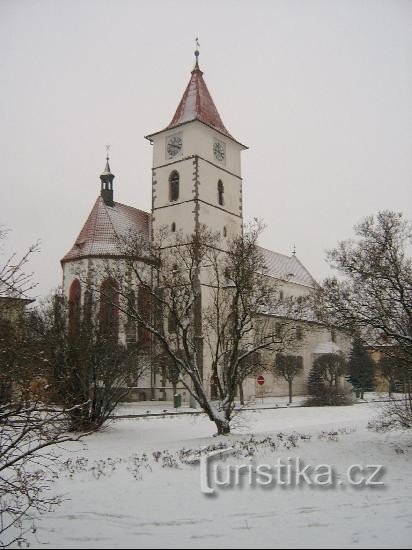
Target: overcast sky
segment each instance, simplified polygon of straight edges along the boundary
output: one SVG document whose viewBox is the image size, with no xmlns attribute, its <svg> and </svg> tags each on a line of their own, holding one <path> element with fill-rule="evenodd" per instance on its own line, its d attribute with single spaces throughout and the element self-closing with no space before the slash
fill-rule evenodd
<svg viewBox="0 0 412 550">
<path fill-rule="evenodd" d="M 111 143 L 111 166 L 115 176 L 115 199 L 144 210 L 150 210 L 152 148 L 143 136 L 164 128 L 170 121 L 187 84 L 193 64 L 194 37 L 200 38 L 200 67 L 224 123 L 234 137 L 251 148 L 243 154 L 244 208 L 246 220 L 261 216 L 268 226 L 261 245 L 289 255 L 295 242 L 298 257 L 319 281 L 328 273 L 324 251 L 352 234 L 352 226 L 363 217 L 382 209 L 400 210 L 412 219 L 412 2 L 399 0 L 282 0 L 135 1 L 129 0 L 0 0 L 0 170 L 1 200 L 0 223 L 12 229 L 7 244 L 20 253 L 36 239 L 41 239 L 41 252 L 30 262 L 39 286 L 36 293 L 42 296 L 61 282 L 60 260 L 73 244 L 100 190 L 99 176 L 105 165 L 105 143 Z"/>
</svg>

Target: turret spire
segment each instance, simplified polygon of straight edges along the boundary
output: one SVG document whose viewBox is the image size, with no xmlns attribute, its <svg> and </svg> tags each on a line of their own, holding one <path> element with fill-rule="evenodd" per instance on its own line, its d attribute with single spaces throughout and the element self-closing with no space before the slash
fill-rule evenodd
<svg viewBox="0 0 412 550">
<path fill-rule="evenodd" d="M 113 181 L 115 176 L 111 172 L 109 161 L 109 155 L 110 145 L 106 145 L 106 163 L 105 168 L 103 172 L 100 176 L 101 182 L 101 195 L 105 204 L 112 207 L 114 206 Z"/>
</svg>

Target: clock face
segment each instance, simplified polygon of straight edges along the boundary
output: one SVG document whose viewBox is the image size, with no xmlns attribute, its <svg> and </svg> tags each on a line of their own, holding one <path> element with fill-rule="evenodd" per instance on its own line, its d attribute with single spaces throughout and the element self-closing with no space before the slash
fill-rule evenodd
<svg viewBox="0 0 412 550">
<path fill-rule="evenodd" d="M 213 148 L 214 155 L 215 159 L 219 161 L 220 162 L 224 160 L 225 156 L 225 147 L 223 143 L 219 141 L 215 141 Z"/>
<path fill-rule="evenodd" d="M 179 136 L 174 135 L 169 138 L 168 137 L 167 146 L 167 152 L 170 158 L 175 156 L 181 151 L 182 147 L 182 138 Z"/>
</svg>

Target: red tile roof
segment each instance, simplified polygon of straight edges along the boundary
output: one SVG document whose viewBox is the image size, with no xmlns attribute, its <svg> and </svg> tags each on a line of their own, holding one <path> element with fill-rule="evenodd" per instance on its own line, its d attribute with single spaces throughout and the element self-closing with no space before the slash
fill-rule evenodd
<svg viewBox="0 0 412 550">
<path fill-rule="evenodd" d="M 180 102 L 175 114 L 171 122 L 166 129 L 170 129 L 191 121 L 198 120 L 215 129 L 221 133 L 233 139 L 223 123 L 203 78 L 203 72 L 196 66 L 191 74 L 192 76 Z"/>
<path fill-rule="evenodd" d="M 122 255 L 118 247 L 117 240 L 117 236 L 126 236 L 131 230 L 149 238 L 150 214 L 132 207 L 119 203 L 115 203 L 113 207 L 107 206 L 100 196 L 96 201 L 88 218 L 73 246 L 69 252 L 61 259 L 62 263 L 87 257 L 119 257 Z"/>
</svg>

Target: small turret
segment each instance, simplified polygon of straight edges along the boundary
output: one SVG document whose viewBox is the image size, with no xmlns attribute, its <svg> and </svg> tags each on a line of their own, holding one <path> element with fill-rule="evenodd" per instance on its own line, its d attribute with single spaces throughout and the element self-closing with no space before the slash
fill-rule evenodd
<svg viewBox="0 0 412 550">
<path fill-rule="evenodd" d="M 111 172 L 109 161 L 109 156 L 107 151 L 106 164 L 105 168 L 103 172 L 100 176 L 101 182 L 101 195 L 105 204 L 108 206 L 113 207 L 114 205 L 113 182 L 115 176 Z"/>
</svg>

